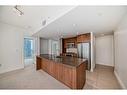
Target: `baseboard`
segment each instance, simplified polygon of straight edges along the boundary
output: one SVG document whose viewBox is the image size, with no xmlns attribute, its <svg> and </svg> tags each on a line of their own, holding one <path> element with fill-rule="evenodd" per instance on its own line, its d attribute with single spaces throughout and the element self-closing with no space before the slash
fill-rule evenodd
<svg viewBox="0 0 127 95">
<path fill-rule="evenodd" d="M 7 74 L 5 73 L 16 72 L 14 71 L 19 70 L 24 69 L 24 67 L 20 67 L 18 68 L 12 69 L 8 71 L 6 71 L 0 72 L 0 75 Z"/>
<path fill-rule="evenodd" d="M 114 73 L 121 87 L 121 88 L 126 89 L 126 88 L 124 84 L 115 70 L 114 69 Z"/>
<path fill-rule="evenodd" d="M 96 62 L 96 64 L 106 66 L 114 67 L 114 65 L 111 65 L 103 63 Z"/>
</svg>

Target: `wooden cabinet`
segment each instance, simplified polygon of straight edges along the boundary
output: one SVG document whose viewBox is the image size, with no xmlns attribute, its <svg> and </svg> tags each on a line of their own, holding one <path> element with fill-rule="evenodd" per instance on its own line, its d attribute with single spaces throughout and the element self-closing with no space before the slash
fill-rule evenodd
<svg viewBox="0 0 127 95">
<path fill-rule="evenodd" d="M 87 34 L 82 34 L 75 37 L 66 38 L 62 39 L 62 54 L 66 53 L 67 47 L 68 49 L 68 43 L 74 43 L 74 47 L 77 47 L 77 43 L 90 42 L 91 40 L 91 33 L 85 33 Z"/>
<path fill-rule="evenodd" d="M 48 69 L 48 65 L 47 67 L 48 63 L 46 59 L 42 59 L 41 68 L 45 71 L 49 70 Z M 42 65 L 42 63 L 43 63 L 43 64 Z M 50 65 L 50 64 L 49 63 L 49 65 Z"/>
<path fill-rule="evenodd" d="M 77 37 L 72 37 L 70 38 L 66 38 L 62 39 L 62 47 L 63 53 L 66 53 L 66 48 L 67 50 L 68 46 L 70 43 L 74 45 L 73 46 L 75 49 L 77 46 Z"/>
<path fill-rule="evenodd" d="M 90 33 L 88 33 L 86 34 L 78 35 L 77 38 L 77 43 L 88 42 L 89 42 L 91 37 L 90 38 Z"/>
<path fill-rule="evenodd" d="M 53 74 L 55 74 L 54 67 L 54 63 L 53 63 L 50 61 L 44 58 L 42 58 L 42 62 L 41 65 L 42 67 L 41 68 L 48 73 L 55 75 Z"/>
<path fill-rule="evenodd" d="M 86 71 L 85 73 L 86 68 L 86 64 L 84 63 L 85 64 L 81 64 L 77 69 L 78 74 L 77 75 L 78 79 L 77 77 L 77 88 L 82 88 L 84 86 L 85 82 L 84 80 L 86 79 Z M 83 74 L 85 75 L 82 75 Z"/>
<path fill-rule="evenodd" d="M 64 70 L 63 68 L 63 73 L 64 77 L 63 75 L 63 81 L 67 86 L 71 87 L 76 88 L 76 83 L 75 85 L 76 81 L 76 76 L 75 78 L 76 71 L 72 68 L 66 67 L 68 66 L 63 66 Z M 74 82 L 75 82 L 75 83 L 74 84 Z"/>
<path fill-rule="evenodd" d="M 55 75 L 55 68 L 54 70 L 55 64 L 52 62 L 47 62 L 50 64 L 49 68 L 49 72 L 51 75 Z"/>
<path fill-rule="evenodd" d="M 54 61 L 39 57 L 37 57 L 37 70 L 42 69 L 49 74 L 55 78 L 63 83 L 69 87 L 73 89 L 82 89 L 85 83 L 86 79 L 85 72 L 86 65 L 87 64 L 83 63 L 79 66 L 77 67 L 73 67 L 65 65 L 61 63 L 55 63 Z"/>
</svg>

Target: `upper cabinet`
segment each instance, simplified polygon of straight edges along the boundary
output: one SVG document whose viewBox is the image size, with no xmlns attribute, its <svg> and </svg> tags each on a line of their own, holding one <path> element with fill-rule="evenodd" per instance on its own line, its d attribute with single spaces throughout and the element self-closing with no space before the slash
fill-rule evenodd
<svg viewBox="0 0 127 95">
<path fill-rule="evenodd" d="M 90 42 L 91 38 L 90 33 L 85 34 L 79 35 L 77 37 L 77 43 L 88 42 Z"/>
<path fill-rule="evenodd" d="M 69 48 L 76 48 L 77 46 L 77 37 L 73 37 L 69 38 L 66 38 L 62 39 L 62 42 L 63 46 L 62 44 L 63 49 L 62 49 L 64 54 L 65 52 L 66 54 L 66 49 Z"/>
<path fill-rule="evenodd" d="M 62 53 L 66 53 L 68 48 L 77 48 L 77 45 L 78 43 L 89 42 L 91 41 L 91 33 L 85 33 L 87 34 L 82 34 L 75 37 L 65 38 L 62 39 Z"/>
<path fill-rule="evenodd" d="M 74 37 L 70 38 L 65 38 L 64 41 L 64 47 L 67 48 L 75 48 L 76 47 L 77 37 Z"/>
</svg>

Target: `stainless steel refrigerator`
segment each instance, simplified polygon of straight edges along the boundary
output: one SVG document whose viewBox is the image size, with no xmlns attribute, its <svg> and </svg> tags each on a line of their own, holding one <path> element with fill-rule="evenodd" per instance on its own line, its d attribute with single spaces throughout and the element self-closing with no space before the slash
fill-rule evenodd
<svg viewBox="0 0 127 95">
<path fill-rule="evenodd" d="M 86 43 L 79 43 L 77 47 L 78 49 L 78 57 L 80 58 L 84 58 L 88 60 L 87 69 L 90 70 L 91 68 L 91 62 L 90 58 L 91 60 L 91 55 L 90 51 L 91 51 L 90 47 L 90 43 L 88 42 Z"/>
</svg>

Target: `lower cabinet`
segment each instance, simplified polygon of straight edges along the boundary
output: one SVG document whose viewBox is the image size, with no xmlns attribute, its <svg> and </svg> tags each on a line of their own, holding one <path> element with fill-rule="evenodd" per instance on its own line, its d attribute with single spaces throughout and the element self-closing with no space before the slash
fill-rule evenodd
<svg viewBox="0 0 127 95">
<path fill-rule="evenodd" d="M 60 63 L 56 63 L 53 61 L 43 58 L 42 59 L 41 68 L 46 72 L 55 78 L 63 83 L 69 87 L 73 89 L 81 89 L 83 86 L 85 82 L 85 78 L 86 77 L 82 77 L 82 75 L 84 76 L 85 74 L 85 69 L 83 64 L 83 67 L 78 66 L 80 67 L 79 69 L 77 68 L 76 67 L 74 68 L 70 66 L 65 65 Z M 77 71 L 81 72 L 80 73 L 80 75 L 79 75 Z M 81 78 L 83 79 L 78 79 L 78 77 Z M 81 68 L 82 69 L 81 71 L 79 70 Z M 78 84 L 79 83 L 81 84 Z"/>
<path fill-rule="evenodd" d="M 76 83 L 76 76 L 75 76 L 75 70 L 73 70 L 74 69 L 67 66 L 63 66 L 64 69 L 63 69 L 63 75 L 64 77 L 63 77 L 63 80 L 65 84 L 66 84 L 67 86 L 75 88 L 76 85 L 73 85 L 74 84 L 74 82 Z M 75 81 L 74 81 L 75 80 Z"/>
</svg>

